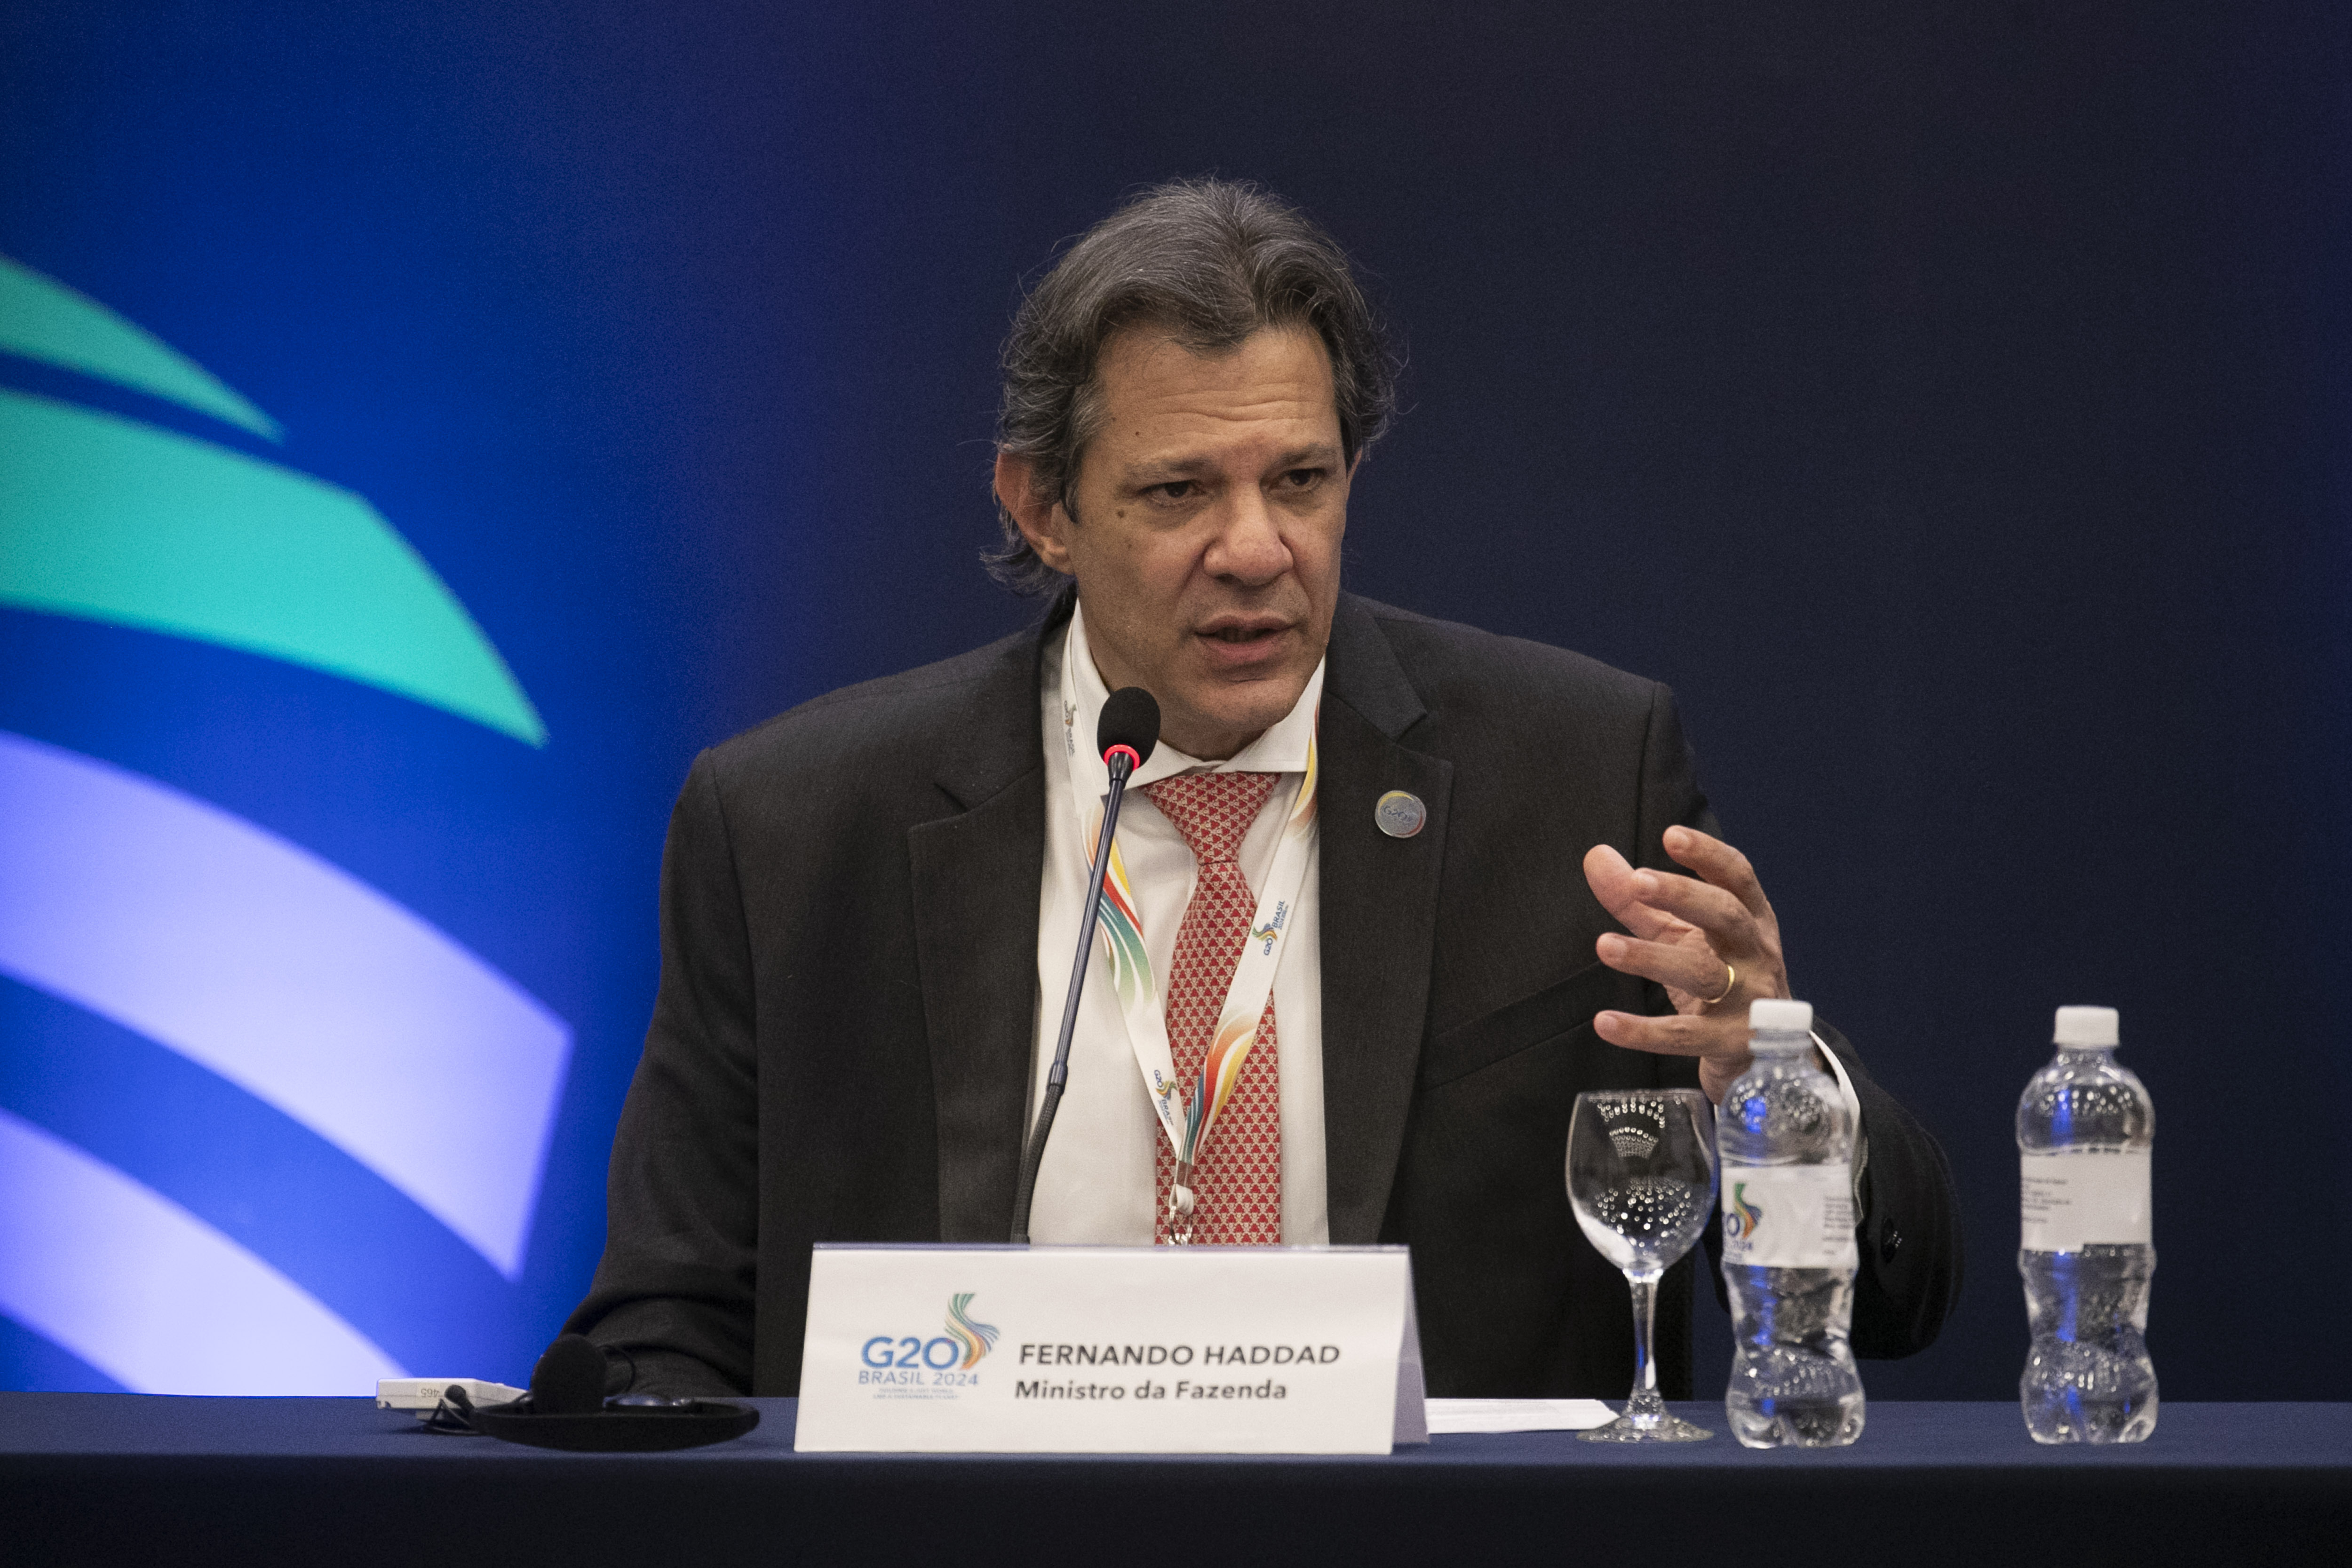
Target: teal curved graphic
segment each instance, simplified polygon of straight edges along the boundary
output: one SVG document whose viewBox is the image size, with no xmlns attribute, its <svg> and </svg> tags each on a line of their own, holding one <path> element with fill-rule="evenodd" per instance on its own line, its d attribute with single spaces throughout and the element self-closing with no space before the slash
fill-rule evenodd
<svg viewBox="0 0 2352 1568">
<path fill-rule="evenodd" d="M 362 497 L 278 466 L 143 424 L 32 395 L 0 390 L 0 603 L 200 639 L 320 669 L 455 713 L 537 747 L 547 738 L 541 717 L 491 643 L 436 573 Z"/>
<path fill-rule="evenodd" d="M 110 381 L 197 411 L 276 441 L 282 437 L 281 428 L 274 420 L 201 367 L 148 332 L 74 289 L 5 257 L 0 257 L 0 350 Z"/>
<path fill-rule="evenodd" d="M 570 1026 L 527 991 L 418 915 L 342 869 L 230 813 L 89 756 L 0 733 L 0 977 L 175 1054 L 319 1142 L 311 1173 L 379 1181 L 511 1281 L 520 1280 L 572 1043 Z M 215 644 L 361 682 L 541 746 L 546 727 L 498 651 L 435 571 L 364 498 L 268 459 L 72 402 L 0 386 L 0 604 Z M 111 1165 L 58 1130 L 0 1110 L 0 1314 L 134 1392 L 354 1393 L 402 1368 L 330 1303 L 342 1264 L 215 1228 L 223 1218 Z M 60 284 L 0 258 L 0 352 L 130 386 L 276 441 L 276 422 L 159 340 Z"/>
<path fill-rule="evenodd" d="M 512 1282 L 520 1278 L 572 1043 L 569 1024 L 470 950 L 363 880 L 234 815 L 103 762 L 0 732 L 0 976 L 171 1051 L 320 1142 L 310 1172 L 378 1180 Z M 255 455 L 75 403 L 0 387 L 0 605 L 192 638 L 363 683 L 542 746 L 547 727 L 489 639 L 419 553 L 362 497 Z M 0 1314 L 135 1392 L 358 1393 L 401 1364 L 331 1306 L 339 1264 L 215 1228 L 220 1222 L 47 1128 L 0 1109 Z M 278 440 L 278 425 L 169 346 L 61 284 L 0 258 L 0 353 L 73 368 Z"/>
</svg>

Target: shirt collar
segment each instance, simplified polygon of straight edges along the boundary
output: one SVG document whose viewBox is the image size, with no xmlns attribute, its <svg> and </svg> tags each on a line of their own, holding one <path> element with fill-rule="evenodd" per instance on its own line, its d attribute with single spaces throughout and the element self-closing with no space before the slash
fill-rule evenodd
<svg viewBox="0 0 2352 1568">
<path fill-rule="evenodd" d="M 1319 660 L 1294 709 L 1230 760 L 1205 763 L 1162 742 L 1130 782 L 1134 788 L 1192 771 L 1304 773 L 1312 747 L 1327 660 Z M 1092 742 L 1101 711 L 1110 694 L 1091 654 L 1082 604 L 1073 609 L 1064 656 L 1062 703 L 1066 745 L 1074 755 L 1092 755 Z"/>
</svg>

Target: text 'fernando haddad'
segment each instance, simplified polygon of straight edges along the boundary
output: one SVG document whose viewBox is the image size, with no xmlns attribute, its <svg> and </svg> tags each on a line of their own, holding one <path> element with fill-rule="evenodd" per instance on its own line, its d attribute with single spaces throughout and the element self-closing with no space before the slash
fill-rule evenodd
<svg viewBox="0 0 2352 1568">
<path fill-rule="evenodd" d="M 1340 1357 L 1340 1348 L 1334 1345 L 1273 1345 L 1191 1346 L 1042 1343 L 1021 1343 L 1018 1363 L 1044 1366 L 1187 1366 L 1197 1363 L 1204 1366 L 1275 1366 L 1334 1364 Z"/>
</svg>

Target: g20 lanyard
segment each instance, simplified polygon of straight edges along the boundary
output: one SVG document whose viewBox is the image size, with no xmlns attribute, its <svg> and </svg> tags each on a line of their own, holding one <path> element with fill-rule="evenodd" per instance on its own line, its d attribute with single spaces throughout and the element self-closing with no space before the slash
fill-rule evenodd
<svg viewBox="0 0 2352 1568">
<path fill-rule="evenodd" d="M 1192 1184 L 1199 1160 L 1237 1085 L 1255 1039 L 1295 917 L 1311 844 L 1318 778 L 1317 751 L 1311 736 L 1305 773 L 1291 804 L 1274 861 L 1202 1066 L 1186 1100 L 1175 1071 L 1161 1000 L 1144 942 L 1139 906 L 1115 838 L 1101 897 L 1098 931 L 1133 1051 L 1150 1100 L 1176 1159 L 1168 1205 L 1171 1237 L 1188 1243 L 1198 1196 Z M 1087 746 L 1066 747 L 1082 843 L 1090 864 L 1100 830 L 1108 773 Z M 1072 637 L 1066 641 L 1062 690 L 1073 693 Z"/>
</svg>

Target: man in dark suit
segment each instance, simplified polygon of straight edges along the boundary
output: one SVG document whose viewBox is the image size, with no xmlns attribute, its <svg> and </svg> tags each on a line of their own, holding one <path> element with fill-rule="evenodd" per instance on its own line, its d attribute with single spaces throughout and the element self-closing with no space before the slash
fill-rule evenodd
<svg viewBox="0 0 2352 1568">
<path fill-rule="evenodd" d="M 1348 487 L 1389 411 L 1389 361 L 1341 255 L 1301 216 L 1250 187 L 1204 181 L 1148 192 L 1075 246 L 1024 306 L 1008 345 L 996 487 L 1007 529 L 1000 572 L 1058 592 L 1038 626 L 956 659 L 822 697 L 698 758 L 674 816 L 663 877 L 663 984 L 614 1151 L 607 1254 L 571 1327 L 631 1356 L 642 1388 L 785 1394 L 796 1389 L 812 1242 L 1003 1240 L 1025 1133 L 1075 931 L 1069 880 L 1092 795 L 1076 743 L 1108 689 L 1139 684 L 1160 700 L 1163 749 L 1134 802 L 1139 942 L 1168 993 L 1138 1016 L 1092 984 L 1078 1061 L 1033 1228 L 1039 1240 L 1149 1240 L 1192 1223 L 1197 1186 L 1213 1239 L 1410 1243 L 1433 1394 L 1622 1395 L 1633 1373 L 1623 1281 L 1580 1237 L 1563 1191 L 1563 1148 L 1575 1094 L 1589 1089 L 1696 1084 L 1717 1099 L 1747 1065 L 1747 1003 L 1790 993 L 1777 922 L 1748 861 L 1717 836 L 1666 689 L 1570 653 L 1388 609 L 1339 589 Z M 1899 1356 L 1933 1340 L 1959 1283 L 1958 1226 L 1941 1152 L 1826 1025 L 1816 1037 L 1861 1120 L 1856 1350 Z M 1257 1129 L 1172 1186 L 1147 1090 L 1124 1056 L 1185 1050 L 1187 996 L 1226 996 L 1261 1025 L 1230 1114 Z M 1244 993 L 1237 921 L 1276 868 L 1303 866 L 1286 950 L 1267 989 Z M 1661 1384 L 1688 1394 L 1689 1260 L 1661 1291 Z M 1231 842 L 1205 848 L 1190 801 L 1231 786 Z M 1312 799 L 1304 861 L 1279 853 Z"/>
</svg>

